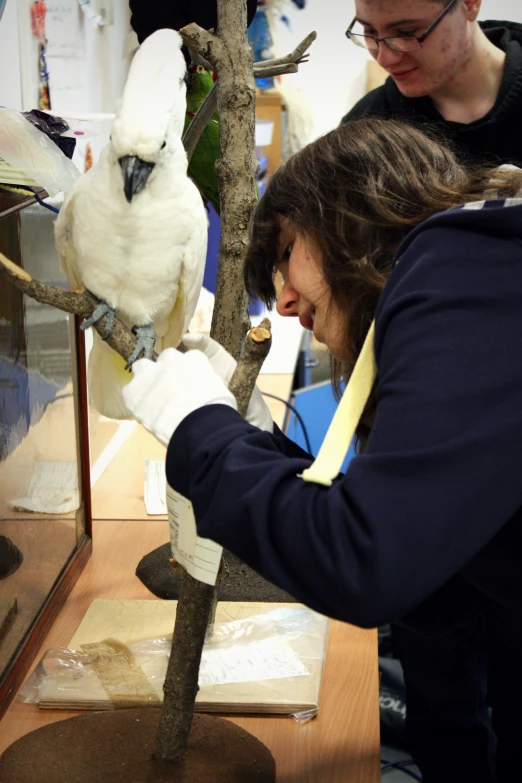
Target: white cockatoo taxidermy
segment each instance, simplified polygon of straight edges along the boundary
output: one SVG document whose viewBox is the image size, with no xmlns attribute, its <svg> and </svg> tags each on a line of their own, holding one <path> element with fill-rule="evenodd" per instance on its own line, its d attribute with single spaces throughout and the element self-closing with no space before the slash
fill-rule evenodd
<svg viewBox="0 0 522 783">
<path fill-rule="evenodd" d="M 65 200 L 55 224 L 55 233 L 61 264 L 73 287 L 83 286 L 101 300 L 100 306 L 81 326 L 86 329 L 107 313 L 107 337 L 113 329 L 115 314 L 138 335 L 136 349 L 126 362 L 129 366 L 141 355 L 152 358 L 153 348 L 157 353 L 179 344 L 195 311 L 202 284 L 206 256 L 208 219 L 201 196 L 187 173 L 187 157 L 181 140 L 186 112 L 185 60 L 181 51 L 182 39 L 177 31 L 162 28 L 144 41 L 134 57 L 113 126 L 111 138 L 96 164 L 79 178 Z M 124 360 L 95 333 L 89 361 L 88 381 L 91 404 L 101 413 L 111 418 L 130 418 L 121 391 L 131 378 Z"/>
</svg>

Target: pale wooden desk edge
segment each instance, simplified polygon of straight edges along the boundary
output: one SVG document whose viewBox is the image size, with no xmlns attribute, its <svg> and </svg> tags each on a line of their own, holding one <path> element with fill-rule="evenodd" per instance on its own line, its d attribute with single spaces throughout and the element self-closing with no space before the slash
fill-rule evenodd
<svg viewBox="0 0 522 783">
<path fill-rule="evenodd" d="M 289 718 L 276 716 L 242 717 L 232 719 L 263 741 L 272 752 L 276 760 L 279 780 L 289 783 L 377 783 L 380 779 L 380 751 L 377 648 L 376 631 L 368 631 L 332 621 L 319 714 L 314 720 L 302 725 Z M 165 524 L 157 521 L 103 521 L 94 522 L 94 552 L 43 644 L 33 668 L 45 650 L 66 645 L 76 629 L 92 600 L 96 598 L 152 598 L 150 594 L 134 574 L 135 567 L 141 556 L 165 541 Z M 40 711 L 36 706 L 23 704 L 14 700 L 0 723 L 0 752 L 21 736 L 48 723 L 64 719 L 78 713 Z"/>
</svg>

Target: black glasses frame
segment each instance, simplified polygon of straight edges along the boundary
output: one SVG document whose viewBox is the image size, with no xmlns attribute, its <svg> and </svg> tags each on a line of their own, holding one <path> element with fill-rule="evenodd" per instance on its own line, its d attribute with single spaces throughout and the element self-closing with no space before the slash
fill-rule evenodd
<svg viewBox="0 0 522 783">
<path fill-rule="evenodd" d="M 393 44 L 388 43 L 397 39 L 415 39 L 419 46 L 415 48 L 421 48 L 422 44 L 456 4 L 459 0 L 451 0 L 448 4 L 432 23 L 421 36 L 410 35 L 378 37 L 370 35 L 365 35 L 353 33 L 352 29 L 358 20 L 354 17 L 345 34 L 354 44 L 353 36 L 364 38 L 371 38 L 376 42 L 377 46 L 375 51 L 378 51 L 380 42 L 384 42 L 391 49 L 395 51 L 407 51 L 409 50 L 395 50 Z M 414 48 L 409 51 L 415 51 Z"/>
</svg>

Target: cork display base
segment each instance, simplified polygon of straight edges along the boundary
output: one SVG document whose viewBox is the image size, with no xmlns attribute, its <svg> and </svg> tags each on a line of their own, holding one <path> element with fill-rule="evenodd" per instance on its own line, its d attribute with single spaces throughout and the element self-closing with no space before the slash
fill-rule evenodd
<svg viewBox="0 0 522 783">
<path fill-rule="evenodd" d="M 25 735 L 10 746 L 0 758 L 0 780 L 4 783 L 35 783 L 38 779 L 50 783 L 108 783 L 216 783 L 223 781 L 230 783 L 275 783 L 275 762 L 269 750 L 257 739 L 243 729 L 224 719 L 205 715 L 194 716 L 187 754 L 181 762 L 175 763 L 156 761 L 152 758 L 161 709 L 149 707 L 90 713 L 51 724 Z"/>
<path fill-rule="evenodd" d="M 294 598 L 285 591 L 266 580 L 228 550 L 224 550 L 223 556 L 228 570 L 218 589 L 218 597 L 219 601 L 260 602 L 296 602 Z M 179 595 L 179 588 L 176 573 L 170 562 L 171 555 L 170 542 L 157 548 L 142 558 L 136 569 L 136 575 L 141 581 L 156 597 L 166 600 L 176 600 Z"/>
</svg>

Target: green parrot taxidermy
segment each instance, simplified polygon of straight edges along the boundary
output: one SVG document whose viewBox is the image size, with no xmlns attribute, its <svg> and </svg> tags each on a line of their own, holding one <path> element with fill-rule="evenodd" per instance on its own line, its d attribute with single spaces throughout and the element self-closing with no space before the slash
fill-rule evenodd
<svg viewBox="0 0 522 783">
<path fill-rule="evenodd" d="M 203 131 L 195 148 L 188 167 L 188 174 L 199 190 L 204 201 L 210 203 L 218 215 L 220 214 L 219 193 L 218 183 L 215 168 L 215 163 L 219 153 L 219 125 L 218 112 L 216 109 Z M 187 106 L 184 130 L 186 132 L 199 108 L 214 85 L 216 74 L 199 65 L 191 65 L 189 69 L 190 81 L 187 93 Z"/>
</svg>

